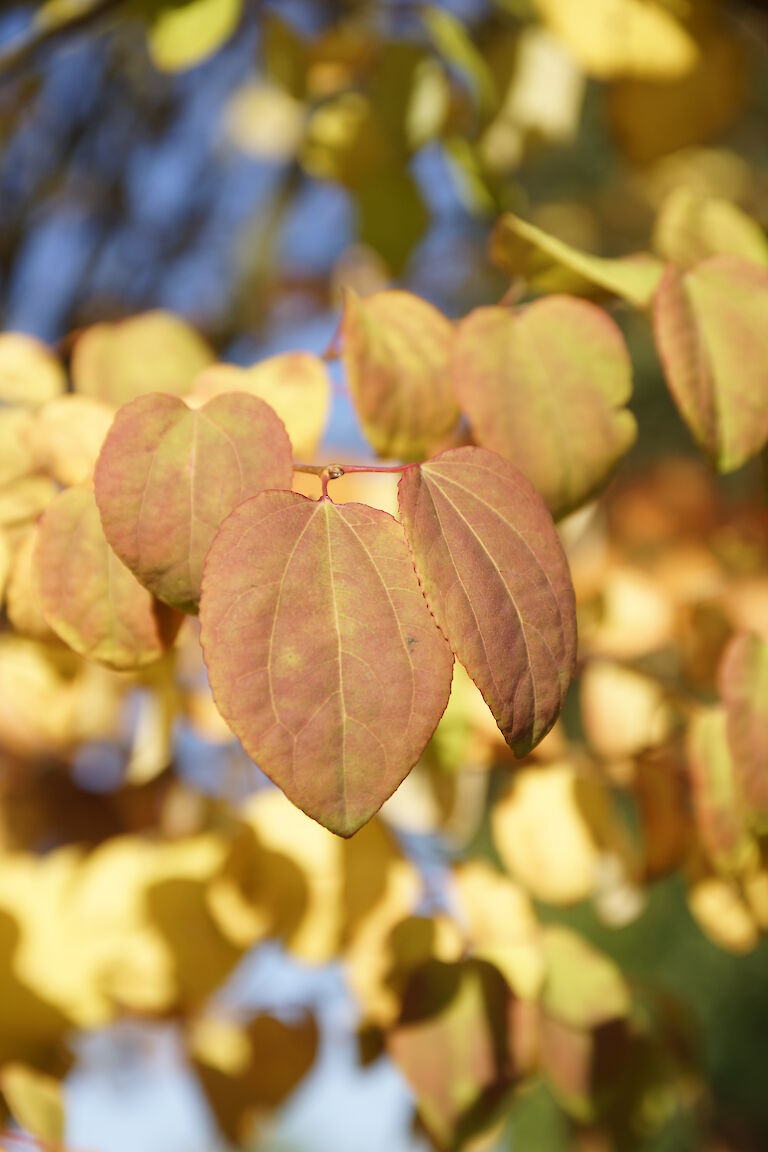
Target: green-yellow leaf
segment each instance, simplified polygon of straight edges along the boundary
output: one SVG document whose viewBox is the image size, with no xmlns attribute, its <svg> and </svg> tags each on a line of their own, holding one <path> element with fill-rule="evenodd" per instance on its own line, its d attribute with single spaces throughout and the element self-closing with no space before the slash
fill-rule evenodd
<svg viewBox="0 0 768 1152">
<path fill-rule="evenodd" d="M 768 434 L 768 270 L 733 256 L 720 256 L 709 259 L 685 274 L 669 264 L 654 300 L 654 326 L 656 342 L 673 399 L 695 439 L 722 472 L 733 472 L 764 447 Z"/>
<path fill-rule="evenodd" d="M 148 33 L 148 41 L 151 58 L 160 70 L 170 72 L 183 71 L 200 63 L 220 49 L 230 38 L 237 28 L 242 14 L 243 0 L 189 0 L 184 3 L 164 6 L 153 20 Z"/>
<path fill-rule="evenodd" d="M 34 1137 L 56 1145 L 61 1143 L 64 1135 L 65 1113 L 61 1087 L 58 1081 L 23 1064 L 10 1062 L 0 1070 L 0 1090 L 17 1123 Z"/>
<path fill-rule="evenodd" d="M 655 250 L 667 261 L 688 269 L 709 257 L 726 254 L 739 257 L 764 267 L 768 266 L 768 239 L 760 226 L 733 203 L 723 198 L 707 195 L 689 185 L 680 185 L 667 195 L 660 208 L 655 222 L 653 242 Z"/>
<path fill-rule="evenodd" d="M 58 395 L 66 389 L 66 378 L 63 368 L 48 347 L 30 336 L 20 333 L 0 333 L 0 401 L 35 407 Z"/>
</svg>

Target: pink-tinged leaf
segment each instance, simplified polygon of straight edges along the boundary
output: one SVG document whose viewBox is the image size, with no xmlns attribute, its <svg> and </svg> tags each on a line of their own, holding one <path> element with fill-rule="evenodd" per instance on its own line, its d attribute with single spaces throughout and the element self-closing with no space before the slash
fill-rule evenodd
<svg viewBox="0 0 768 1152">
<path fill-rule="evenodd" d="M 251 757 L 298 807 L 333 831 L 347 837 L 364 824 L 400 784 L 422 752 L 447 704 L 453 659 L 423 600 L 399 524 L 387 514 L 361 504 L 336 505 L 328 499 L 315 502 L 293 492 L 264 492 L 238 507 L 219 529 L 206 559 L 200 610 L 202 643 L 216 705 Z"/>
<path fill-rule="evenodd" d="M 366 436 L 379 455 L 411 460 L 422 458 L 454 429 L 460 417 L 449 375 L 449 358 L 453 329 L 450 321 L 429 303 L 404 291 L 384 291 L 361 299 L 352 292 L 346 292 L 341 327 L 342 354 L 348 382 Z"/>
<path fill-rule="evenodd" d="M 727 736 L 733 756 L 734 769 L 740 779 L 745 801 L 753 814 L 763 826 L 768 824 L 768 643 L 756 635 L 742 634 L 733 638 L 723 655 L 718 674 L 720 692 L 727 711 Z"/>
<path fill-rule="evenodd" d="M 119 410 L 98 459 L 95 474 L 95 491 L 106 536 L 116 553 L 144 585 L 164 602 L 186 611 L 196 611 L 205 554 L 221 522 L 237 504 L 267 488 L 290 488 L 292 476 L 292 454 L 286 430 L 274 411 L 260 399 L 243 393 L 218 396 L 194 411 L 178 398 L 160 393 L 141 397 Z"/>
<path fill-rule="evenodd" d="M 727 736 L 727 716 L 724 708 L 714 707 L 701 710 L 694 715 L 689 724 L 686 736 L 686 750 L 688 770 L 692 785 L 695 820 L 702 846 L 710 860 L 719 867 L 739 869 L 749 856 L 752 847 L 748 829 L 748 814 L 746 810 L 739 777 L 735 769 Z"/>
<path fill-rule="evenodd" d="M 500 307 L 479 308 L 458 324 L 451 369 L 458 400 L 468 417 L 477 443 L 510 459 L 536 485 L 556 519 L 581 505 L 605 482 L 615 464 L 634 442 L 637 427 L 633 415 L 624 407 L 632 392 L 631 363 L 621 332 L 604 311 L 591 303 L 566 296 L 551 296 L 516 312 Z"/>
<path fill-rule="evenodd" d="M 183 618 L 180 614 L 160 603 L 143 587 L 112 551 L 104 535 L 97 506 L 90 485 L 69 489 L 59 494 L 43 515 L 38 528 L 32 563 L 32 574 L 46 620 L 59 637 L 81 655 L 118 669 L 130 669 L 142 667 L 158 659 L 172 644 Z"/>
<path fill-rule="evenodd" d="M 528 752 L 550 729 L 560 711 L 573 673 L 576 651 L 575 600 L 566 557 L 546 505 L 529 481 L 509 462 L 483 448 L 466 447 L 450 450 L 424 464 L 406 469 L 398 489 L 400 511 L 424 593 L 438 623 L 458 658 L 480 689 L 508 743 L 519 756 Z"/>
<path fill-rule="evenodd" d="M 654 300 L 654 322 L 655 336 L 670 392 L 693 436 L 721 472 L 733 471 L 762 449 L 768 439 L 768 270 L 736 257 L 720 256 L 703 262 L 685 274 L 670 264 L 666 270 Z"/>
</svg>

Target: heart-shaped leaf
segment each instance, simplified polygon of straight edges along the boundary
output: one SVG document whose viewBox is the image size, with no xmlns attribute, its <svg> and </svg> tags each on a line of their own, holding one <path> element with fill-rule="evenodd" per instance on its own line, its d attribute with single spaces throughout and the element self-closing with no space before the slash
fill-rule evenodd
<svg viewBox="0 0 768 1152">
<path fill-rule="evenodd" d="M 399 524 L 387 514 L 360 504 L 335 505 L 327 498 L 317 502 L 295 493 L 270 491 L 241 504 L 222 525 L 207 555 L 201 601 L 201 640 L 216 704 L 250 756 L 303 811 L 339 835 L 349 836 L 365 823 L 402 781 L 425 747 L 446 705 L 450 689 L 452 657 L 423 600 Z"/>
<path fill-rule="evenodd" d="M 632 394 L 631 363 L 620 330 L 600 307 L 570 297 L 553 295 L 516 313 L 502 307 L 486 307 L 473 312 L 458 325 L 452 360 L 452 375 L 460 404 L 468 417 L 477 443 L 512 460 L 536 486 L 556 519 L 579 506 L 597 490 L 636 437 L 635 419 L 623 406 Z"/>
<path fill-rule="evenodd" d="M 274 411 L 260 399 L 242 393 L 219 396 L 193 411 L 179 398 L 159 393 L 139 398 L 119 410 L 98 459 L 95 475 L 95 491 L 106 536 L 118 556 L 160 600 L 186 611 L 196 611 L 204 557 L 219 525 L 236 505 L 266 488 L 290 488 L 292 475 L 292 454 L 286 430 Z"/>
<path fill-rule="evenodd" d="M 78 653 L 112 667 L 123 669 L 138 668 L 157 660 L 172 643 L 183 618 L 171 609 L 155 600 L 113 552 L 104 535 L 92 488 L 84 486 L 72 488 L 59 494 L 43 515 L 38 530 L 33 556 L 33 575 L 45 619 L 56 634 Z"/>
<path fill-rule="evenodd" d="M 549 512 L 530 482 L 509 462 L 481 448 L 463 447 L 447 451 L 423 465 L 407 468 L 398 489 L 401 515 L 423 590 L 437 621 L 459 659 L 482 692 L 507 742 L 519 756 L 527 752 L 549 731 L 562 706 L 573 671 L 576 651 L 575 601 L 567 561 Z"/>
<path fill-rule="evenodd" d="M 654 301 L 655 336 L 670 392 L 692 434 L 721 472 L 732 472 L 761 450 L 768 439 L 768 270 L 737 257 L 719 256 L 703 262 L 685 274 L 670 264 L 666 270 Z"/>
<path fill-rule="evenodd" d="M 365 434 L 379 455 L 407 459 L 422 459 L 432 446 L 448 435 L 459 421 L 459 415 L 448 371 L 453 326 L 437 309 L 418 297 L 403 291 L 385 291 L 361 299 L 351 292 L 346 293 L 341 329 L 343 358 L 349 386 L 360 416 Z"/>
</svg>

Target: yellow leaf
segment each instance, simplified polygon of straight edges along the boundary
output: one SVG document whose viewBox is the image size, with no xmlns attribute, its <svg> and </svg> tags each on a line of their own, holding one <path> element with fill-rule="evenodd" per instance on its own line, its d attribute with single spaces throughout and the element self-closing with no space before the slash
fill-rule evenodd
<svg viewBox="0 0 768 1152">
<path fill-rule="evenodd" d="M 604 79 L 627 75 L 656 79 L 682 76 L 691 70 L 697 59 L 696 42 L 665 4 L 656 0 L 582 0 L 577 5 L 571 0 L 534 0 L 543 20 L 566 44 L 577 60 L 589 74 Z"/>
<path fill-rule="evenodd" d="M 230 100 L 224 112 L 224 127 L 228 140 L 247 155 L 280 162 L 288 161 L 295 156 L 303 138 L 306 114 L 304 105 L 277 86 L 256 82 L 252 82 L 238 89 Z"/>
<path fill-rule="evenodd" d="M 673 718 L 660 685 L 651 678 L 608 661 L 595 661 L 588 664 L 582 677 L 580 699 L 584 732 L 593 750 L 605 759 L 620 759 L 662 743 L 670 732 Z"/>
<path fill-rule="evenodd" d="M 726 199 L 703 194 L 684 184 L 671 192 L 662 203 L 655 222 L 653 241 L 654 248 L 663 258 L 686 268 L 715 255 L 724 254 L 739 256 L 763 266 L 768 266 L 768 240 L 763 230 L 738 207 Z"/>
<path fill-rule="evenodd" d="M 200 374 L 195 384 L 195 396 L 206 401 L 215 396 L 230 392 L 244 392 L 262 399 L 272 407 L 285 425 L 296 459 L 312 459 L 324 431 L 330 406 L 331 390 L 327 369 L 318 357 L 302 352 L 291 352 L 276 355 L 247 368 L 224 364 L 213 365 Z"/>
<path fill-rule="evenodd" d="M 7 407 L 0 409 L 0 488 L 21 479 L 34 470 L 35 464 L 29 438 L 35 424 L 34 415 L 26 408 Z"/>
<path fill-rule="evenodd" d="M 609 259 L 581 252 L 511 213 L 507 213 L 500 218 L 492 237 L 490 254 L 496 264 L 511 275 L 524 276 L 532 290 L 540 292 L 567 291 L 585 295 L 595 294 L 597 290 L 622 298 L 637 308 L 644 309 L 650 304 L 663 271 L 663 263 L 647 255 Z"/>
<path fill-rule="evenodd" d="M 164 7 L 152 22 L 148 35 L 149 50 L 154 64 L 161 70 L 171 72 L 181 71 L 195 66 L 213 54 L 226 43 L 236 30 L 242 14 L 242 0 L 191 0 L 174 7 Z"/>
<path fill-rule="evenodd" d="M 0 526 L 11 527 L 21 525 L 38 518 L 59 491 L 57 485 L 47 477 L 31 475 L 17 480 L 0 489 Z"/>
<path fill-rule="evenodd" d="M 693 883 L 689 890 L 688 902 L 691 913 L 701 929 L 714 943 L 730 952 L 741 954 L 753 951 L 759 942 L 759 932 L 752 912 L 734 880 L 712 875 L 707 875 Z"/>
<path fill-rule="evenodd" d="M 5 1064 L 0 1073 L 0 1089 L 17 1123 L 28 1132 L 43 1141 L 59 1145 L 63 1139 L 65 1122 L 64 1106 L 60 1084 L 54 1079 L 20 1063 Z"/>
<path fill-rule="evenodd" d="M 109 405 L 91 397 L 78 395 L 65 395 L 50 402 L 40 408 L 29 434 L 29 442 L 36 466 L 64 486 L 76 485 L 88 479 L 91 475 L 102 444 L 114 417 L 114 409 Z"/>
<path fill-rule="evenodd" d="M 0 334 L 0 400 L 7 403 L 15 403 L 35 407 L 53 398 L 65 390 L 66 378 L 63 368 L 48 347 L 30 336 L 19 333 Z"/>
<path fill-rule="evenodd" d="M 174 315 L 159 310 L 138 315 L 117 323 L 102 323 L 87 329 L 78 339 L 74 347 L 71 369 L 76 391 L 116 407 L 147 393 L 160 392 L 182 395 L 190 391 L 196 376 L 213 361 L 213 354 L 205 342 L 193 328 Z"/>
<path fill-rule="evenodd" d="M 40 606 L 36 575 L 32 560 L 38 530 L 36 526 L 27 531 L 17 544 L 14 554 L 6 592 L 7 613 L 14 630 L 20 634 L 42 640 L 52 640 L 56 635 L 47 622 Z"/>
</svg>

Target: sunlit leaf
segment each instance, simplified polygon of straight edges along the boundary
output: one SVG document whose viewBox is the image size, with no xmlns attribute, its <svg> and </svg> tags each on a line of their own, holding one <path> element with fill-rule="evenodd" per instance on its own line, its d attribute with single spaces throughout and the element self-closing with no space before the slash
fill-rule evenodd
<svg viewBox="0 0 768 1152">
<path fill-rule="evenodd" d="M 693 436 L 722 472 L 732 472 L 762 448 L 768 438 L 768 376 L 764 370 L 768 352 L 768 271 L 733 256 L 713 257 L 684 274 L 668 265 L 653 304 L 655 335 L 670 391 Z"/>
<path fill-rule="evenodd" d="M 33 559 L 33 575 L 44 616 L 57 634 L 77 652 L 116 668 L 136 668 L 155 661 L 172 643 L 181 622 L 180 616 L 157 602 L 115 555 L 107 543 L 91 487 L 82 486 L 63 491 L 48 509 L 39 526 Z"/>
<path fill-rule="evenodd" d="M 159 69 L 170 72 L 182 71 L 198 64 L 221 48 L 236 30 L 242 14 L 243 0 L 189 0 L 183 3 L 163 6 L 150 25 L 148 43 L 152 60 Z"/>
<path fill-rule="evenodd" d="M 609 259 L 591 255 L 578 250 L 511 213 L 507 213 L 500 218 L 492 237 L 491 257 L 504 271 L 516 276 L 524 276 L 534 291 L 572 291 L 581 294 L 594 294 L 596 290 L 621 298 L 637 308 L 644 309 L 651 303 L 663 271 L 661 262 L 647 255 Z M 564 274 L 571 278 L 564 280 Z"/>
<path fill-rule="evenodd" d="M 21 478 L 0 489 L 0 526 L 9 527 L 16 527 L 36 520 L 59 491 L 57 485 L 48 477 L 37 475 L 30 475 Z"/>
<path fill-rule="evenodd" d="M 46 472 L 65 487 L 86 481 L 91 475 L 100 449 L 114 417 L 114 411 L 111 406 L 88 396 L 66 395 L 51 401 L 40 408 L 28 437 L 36 467 Z"/>
<path fill-rule="evenodd" d="M 706 875 L 692 883 L 688 893 L 688 901 L 691 913 L 703 932 L 720 947 L 737 954 L 749 953 L 758 946 L 760 935 L 749 905 L 737 882 L 732 879 L 716 875 Z"/>
<path fill-rule="evenodd" d="M 705 851 L 712 862 L 726 869 L 739 868 L 752 857 L 754 849 L 747 827 L 747 816 L 739 777 L 735 770 L 726 730 L 727 716 L 723 708 L 714 707 L 698 711 L 689 723 L 686 744 L 688 768 L 692 783 L 695 816 L 698 832 Z"/>
<path fill-rule="evenodd" d="M 733 757 L 734 771 L 739 779 L 745 800 L 753 815 L 760 823 L 762 829 L 768 819 L 768 641 L 754 635 L 742 634 L 732 640 L 725 652 L 718 673 L 719 686 L 727 714 L 727 737 Z"/>
<path fill-rule="evenodd" d="M 9 620 L 17 633 L 43 640 L 51 640 L 56 638 L 56 634 L 45 617 L 40 600 L 33 557 L 39 525 L 29 530 L 16 544 L 6 594 L 6 608 Z"/>
<path fill-rule="evenodd" d="M 483 861 L 472 861 L 460 866 L 455 875 L 460 907 L 467 924 L 467 932 L 474 955 L 491 963 L 502 973 L 516 994 L 525 997 L 535 996 L 540 989 L 544 976 L 544 963 L 538 924 L 529 898 L 524 890 Z"/>
<path fill-rule="evenodd" d="M 451 693 L 448 704 L 429 746 L 429 753 L 436 758 L 441 768 L 456 772 L 470 768 L 488 768 L 493 764 L 510 756 L 509 750 L 482 695 L 462 665 L 456 663 L 454 667 Z"/>
<path fill-rule="evenodd" d="M 656 681 L 633 670 L 608 661 L 590 661 L 582 675 L 580 697 L 583 728 L 589 744 L 598 755 L 608 759 L 630 756 L 652 746 L 661 744 L 671 730 L 672 714 L 661 685 Z"/>
<path fill-rule="evenodd" d="M 587 302 L 567 297 L 548 297 L 516 313 L 504 308 L 481 308 L 469 314 L 457 327 L 451 367 L 456 392 L 478 444 L 510 459 L 534 484 L 557 519 L 585 502 L 605 481 L 613 467 L 637 436 L 635 419 L 624 406 L 631 396 L 631 362 L 619 329 L 602 310 Z"/>
<path fill-rule="evenodd" d="M 573 903 L 587 898 L 595 892 L 602 857 L 611 841 L 616 849 L 617 841 L 608 793 L 597 778 L 577 771 L 570 763 L 555 763 L 517 770 L 506 791 L 494 807 L 491 818 L 494 843 L 502 862 L 512 877 L 536 898 L 557 905 Z"/>
<path fill-rule="evenodd" d="M 542 499 L 516 468 L 495 454 L 478 448 L 455 448 L 424 464 L 406 469 L 398 489 L 400 509 L 421 584 L 435 618 L 458 657 L 480 689 L 508 743 L 518 755 L 528 752 L 551 728 L 563 704 L 574 667 L 576 639 L 573 591 L 563 549 Z"/>
<path fill-rule="evenodd" d="M 63 1140 L 65 1117 L 61 1086 L 56 1080 L 22 1064 L 12 1063 L 4 1066 L 0 1072 L 0 1089 L 16 1121 L 28 1132 L 43 1141 L 58 1144 Z"/>
<path fill-rule="evenodd" d="M 367 437 L 380 455 L 411 459 L 426 456 L 430 447 L 450 432 L 459 419 L 448 370 L 452 326 L 446 318 L 428 303 L 408 293 L 389 290 L 361 299 L 351 292 L 346 293 L 341 332 L 343 356 L 348 382 Z"/>
<path fill-rule="evenodd" d="M 0 606 L 4 602 L 8 577 L 11 569 L 12 557 L 11 548 L 7 537 L 5 533 L 0 530 Z"/>
<path fill-rule="evenodd" d="M 46 402 L 64 391 L 66 387 L 66 376 L 62 367 L 48 347 L 32 337 L 21 333 L 2 333 L 0 337 L 0 400 L 6 403 L 14 403 L 34 407 Z"/>
<path fill-rule="evenodd" d="M 546 977 L 542 998 L 546 1011 L 561 1021 L 575 1028 L 592 1028 L 609 1020 L 626 1016 L 630 1008 L 629 991 L 622 975 L 615 963 L 571 930 L 558 925 L 543 929 L 543 946 L 546 963 Z"/>
<path fill-rule="evenodd" d="M 290 352 L 274 356 L 245 369 L 223 364 L 212 366 L 201 374 L 195 384 L 195 395 L 207 399 L 226 392 L 244 392 L 262 399 L 273 408 L 285 426 L 297 459 L 312 459 L 324 431 L 330 407 L 331 391 L 327 369 L 318 357 L 302 352 Z"/>
<path fill-rule="evenodd" d="M 160 392 L 182 395 L 190 391 L 195 377 L 214 360 L 212 352 L 197 332 L 177 316 L 167 312 L 155 311 L 134 316 L 117 323 L 102 323 L 87 329 L 75 343 L 71 367 L 75 390 L 117 407 L 147 393 Z"/>
<path fill-rule="evenodd" d="M 736 205 L 726 199 L 706 195 L 690 185 L 680 185 L 670 192 L 660 207 L 654 227 L 654 248 L 664 259 L 683 267 L 688 268 L 712 256 L 725 254 L 741 257 L 764 267 L 768 265 L 768 240 L 763 230 Z"/>
<path fill-rule="evenodd" d="M 399 784 L 421 754 L 448 700 L 452 659 L 421 596 L 400 529 L 393 519 L 363 505 L 314 502 L 294 493 L 267 492 L 241 505 L 220 529 L 207 557 L 201 606 L 202 642 L 216 704 L 253 759 L 299 807 L 337 833 L 349 836 L 366 822 Z M 270 550 L 263 549 L 264 532 L 269 532 Z"/>
<path fill-rule="evenodd" d="M 642 165 L 719 136 L 738 118 L 748 97 L 750 68 L 745 47 L 745 37 L 729 21 L 711 17 L 719 15 L 713 5 L 692 5 L 695 16 L 701 16 L 701 27 L 696 28 L 697 58 L 685 75 L 678 77 L 622 77 L 609 88 L 607 105 L 610 123 L 621 147 L 630 160 Z"/>
<path fill-rule="evenodd" d="M 563 39 L 575 57 L 589 74 L 605 79 L 626 75 L 643 76 L 654 80 L 685 75 L 696 63 L 698 54 L 696 43 L 667 6 L 657 0 L 584 0 L 577 6 L 566 0 L 535 0 L 535 4 L 548 26 Z"/>
<path fill-rule="evenodd" d="M 195 611 L 199 597 L 203 561 L 218 526 L 237 504 L 265 488 L 290 488 L 292 473 L 291 447 L 283 424 L 269 406 L 256 397 L 240 393 L 215 397 L 202 407 L 192 410 L 180 398 L 159 394 L 139 398 L 119 411 L 101 452 L 95 474 L 96 495 L 106 536 L 115 552 L 147 588 L 165 602 L 186 611 Z"/>
<path fill-rule="evenodd" d="M 491 966 L 480 961 L 446 964 L 434 961 L 416 970 L 405 989 L 402 1015 L 397 1027 L 387 1035 L 387 1050 L 415 1094 L 420 1115 L 441 1148 L 459 1148 L 471 1134 L 493 1119 L 493 1106 L 498 1103 L 518 1071 L 509 1041 L 508 1024 L 511 1000 L 507 986 L 498 972 Z"/>
<path fill-rule="evenodd" d="M 258 82 L 252 82 L 236 90 L 225 111 L 224 122 L 227 138 L 245 154 L 272 161 L 285 162 L 293 158 L 298 150 L 304 133 L 305 113 L 304 105 L 278 87 Z"/>
<path fill-rule="evenodd" d="M 25 407 L 0 407 L 0 488 L 23 478 L 35 469 L 35 462 L 30 442 L 30 435 L 35 426 L 35 415 Z"/>
</svg>

